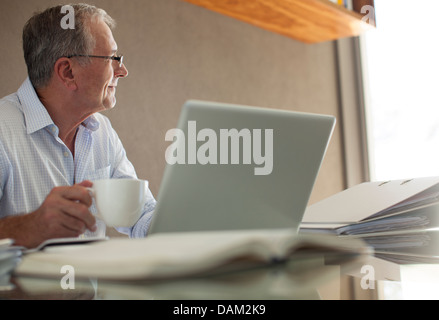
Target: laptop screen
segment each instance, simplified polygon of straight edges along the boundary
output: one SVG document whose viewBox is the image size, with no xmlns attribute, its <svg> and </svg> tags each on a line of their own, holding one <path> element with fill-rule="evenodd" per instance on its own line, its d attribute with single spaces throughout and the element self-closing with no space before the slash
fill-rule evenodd
<svg viewBox="0 0 439 320">
<path fill-rule="evenodd" d="M 169 130 L 164 138 L 169 142 L 165 157 L 167 163 L 158 196 L 158 203 L 152 222 L 149 233 L 221 230 L 291 229 L 297 232 L 307 205 L 335 124 L 335 118 L 331 116 L 303 113 L 273 109 L 202 101 L 190 100 L 184 104 L 177 127 Z"/>
</svg>

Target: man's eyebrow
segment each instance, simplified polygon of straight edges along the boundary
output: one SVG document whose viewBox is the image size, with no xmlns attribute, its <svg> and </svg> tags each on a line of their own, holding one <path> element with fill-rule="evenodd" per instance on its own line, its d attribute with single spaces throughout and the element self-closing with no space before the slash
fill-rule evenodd
<svg viewBox="0 0 439 320">
<path fill-rule="evenodd" d="M 116 55 L 118 50 L 116 49 L 117 50 L 113 50 L 115 49 L 111 50 L 111 53 L 107 56 L 112 56 Z"/>
</svg>

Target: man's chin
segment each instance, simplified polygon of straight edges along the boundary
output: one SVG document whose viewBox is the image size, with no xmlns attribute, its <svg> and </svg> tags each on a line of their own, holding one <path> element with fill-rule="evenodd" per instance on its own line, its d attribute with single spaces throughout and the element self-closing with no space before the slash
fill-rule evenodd
<svg viewBox="0 0 439 320">
<path fill-rule="evenodd" d="M 111 101 L 105 101 L 103 104 L 104 110 L 109 110 L 113 109 L 116 105 L 116 98 L 112 98 L 114 99 L 111 99 Z"/>
</svg>

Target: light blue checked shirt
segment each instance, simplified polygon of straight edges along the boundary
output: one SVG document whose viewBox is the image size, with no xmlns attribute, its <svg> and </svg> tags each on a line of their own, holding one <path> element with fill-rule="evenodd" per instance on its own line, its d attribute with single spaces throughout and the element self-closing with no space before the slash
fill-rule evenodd
<svg viewBox="0 0 439 320">
<path fill-rule="evenodd" d="M 80 125 L 77 134 L 75 148 L 75 158 L 58 136 L 58 128 L 53 122 L 45 108 L 40 101 L 28 77 L 17 92 L 0 100 L 0 218 L 34 211 L 41 205 L 51 190 L 57 186 L 69 186 L 87 180 L 95 180 L 113 178 L 138 178 L 133 166 L 127 158 L 125 151 L 119 138 L 112 127 L 108 118 L 98 113 L 91 116 Z M 143 217 L 131 228 L 117 228 L 119 232 L 126 234 L 132 237 L 144 237 L 147 232 L 156 202 L 152 194 L 148 188 Z M 104 221 L 98 220 L 97 225 L 98 229 L 93 233 L 88 230 L 84 236 L 104 236 L 106 228 Z M 96 209 L 94 205 L 89 210 L 96 215 Z"/>
</svg>

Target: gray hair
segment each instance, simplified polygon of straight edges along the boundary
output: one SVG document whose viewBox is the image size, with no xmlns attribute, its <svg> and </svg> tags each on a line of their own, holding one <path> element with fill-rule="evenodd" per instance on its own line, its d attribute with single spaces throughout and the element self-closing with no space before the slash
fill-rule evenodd
<svg viewBox="0 0 439 320">
<path fill-rule="evenodd" d="M 89 22 L 93 19 L 100 19 L 106 23 L 112 30 L 115 26 L 115 21 L 102 9 L 86 4 L 71 4 L 70 6 L 74 9 L 75 25 L 74 29 L 69 29 L 61 27 L 61 21 L 65 15 L 61 11 L 62 5 L 50 8 L 31 17 L 24 26 L 22 37 L 24 56 L 27 67 L 30 80 L 35 88 L 42 88 L 46 86 L 50 80 L 52 76 L 55 63 L 59 58 L 75 54 L 91 54 L 95 46 L 95 40 L 90 33 Z M 89 63 L 89 59 L 81 59 L 81 63 L 85 64 Z"/>
</svg>

